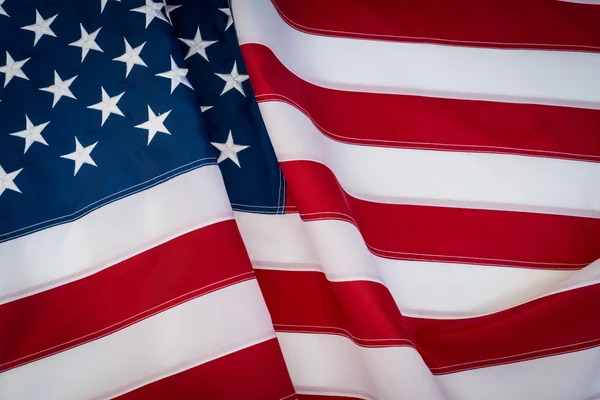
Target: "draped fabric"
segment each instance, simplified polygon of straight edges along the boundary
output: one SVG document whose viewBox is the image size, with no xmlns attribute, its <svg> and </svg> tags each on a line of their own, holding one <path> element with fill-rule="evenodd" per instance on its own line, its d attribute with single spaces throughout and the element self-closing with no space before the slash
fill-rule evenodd
<svg viewBox="0 0 600 400">
<path fill-rule="evenodd" d="M 600 393 L 600 312 L 596 304 L 600 304 L 600 163 L 600 39 L 600 6 L 552 1 L 433 1 L 341 0 L 337 1 L 233 0 L 232 7 L 240 44 L 259 106 L 287 184 L 289 206 L 285 215 L 236 215 L 297 392 L 374 399 L 591 399 Z"/>
<path fill-rule="evenodd" d="M 468 0 L 411 2 L 386 0 L 0 0 L 0 359 L 0 399 L 145 399 L 364 400 L 597 399 L 600 395 L 600 76 L 600 6 L 589 1 L 511 0 L 495 3 Z"/>
</svg>

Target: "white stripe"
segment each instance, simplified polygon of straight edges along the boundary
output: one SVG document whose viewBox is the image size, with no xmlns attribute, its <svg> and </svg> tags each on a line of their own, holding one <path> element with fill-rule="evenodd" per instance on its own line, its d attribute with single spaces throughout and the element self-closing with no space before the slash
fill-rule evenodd
<svg viewBox="0 0 600 400">
<path fill-rule="evenodd" d="M 568 105 L 600 109 L 600 54 L 588 52 L 492 49 L 468 47 L 338 38 L 306 34 L 292 28 L 280 18 L 270 0 L 233 0 L 233 10 L 240 44 L 259 43 L 270 47 L 287 68 L 305 80 L 320 86 L 343 90 L 422 95 L 437 97 L 504 101 L 508 102 Z"/>
<path fill-rule="evenodd" d="M 218 359 L 234 353 L 251 347 L 255 345 L 260 344 L 275 337 L 274 331 L 270 335 L 261 337 L 254 341 L 246 343 L 240 346 L 233 348 L 229 348 L 222 352 L 220 348 L 218 353 L 214 353 L 210 357 L 199 360 L 192 360 L 181 363 L 174 367 L 161 371 L 142 381 L 138 381 L 114 391 L 110 392 L 110 398 L 116 397 L 135 390 L 139 388 L 147 385 L 178 374 L 201 365 Z M 97 397 L 91 400 L 106 398 L 107 392 L 103 395 Z"/>
<path fill-rule="evenodd" d="M 303 224 L 298 214 L 263 214 L 233 211 L 234 216 L 247 250 L 252 260 L 258 260 L 272 264 L 303 264 L 309 268 L 319 262 L 318 255 L 313 246 L 307 226 Z"/>
<path fill-rule="evenodd" d="M 342 221 L 326 220 L 303 223 L 297 214 L 277 215 L 263 215 L 239 212 L 235 212 L 235 218 L 254 267 L 258 269 L 269 269 L 295 271 L 324 271 L 329 281 L 369 280 L 385 284 L 404 315 L 417 317 L 442 319 L 474 317 L 497 312 L 540 297 L 600 282 L 600 260 L 578 271 L 543 270 L 446 263 L 393 260 L 377 257 L 368 251 L 360 234 L 354 225 Z"/>
<path fill-rule="evenodd" d="M 225 354 L 241 347 L 274 337 L 271 321 L 258 286 L 255 279 L 234 285 L 203 296 L 158 314 L 112 334 L 66 351 L 5 372 L 0 375 L 0 399 L 85 399 L 95 397 L 111 397 L 153 381 L 184 365 L 198 365 L 212 359 L 218 354 Z"/>
<path fill-rule="evenodd" d="M 600 219 L 600 185 L 592 184 L 600 181 L 600 163 L 512 155 L 420 150 L 363 146 L 337 142 L 327 137 L 318 130 L 307 116 L 289 104 L 280 102 L 260 103 L 261 113 L 264 119 L 277 156 L 280 161 L 311 160 L 326 164 L 333 171 L 340 183 L 352 196 L 371 201 L 388 203 L 434 205 L 457 207 L 521 211 L 595 217 Z"/>
<path fill-rule="evenodd" d="M 107 205 L 73 222 L 50 228 L 0 244 L 0 304 L 43 291 L 92 274 L 189 231 L 232 217 L 232 213 L 218 166 L 206 166 L 178 176 L 161 184 Z"/>
<path fill-rule="evenodd" d="M 438 400 L 448 400 L 434 382 L 431 372 L 423 362 L 419 354 L 412 347 L 376 348 L 361 348 L 342 336 L 287 333 L 276 333 L 293 383 L 299 393 L 325 393 L 341 395 L 350 395 L 377 400 Z"/>
<path fill-rule="evenodd" d="M 480 399 L 493 400 L 500 400 L 507 399 L 516 400 L 545 399 L 550 400 L 581 399 L 600 394 L 600 346 L 591 349 L 548 357 L 539 358 L 521 362 L 471 370 L 452 374 L 437 376 L 436 380 L 447 394 L 452 398 L 463 400 L 476 400 Z"/>
<path fill-rule="evenodd" d="M 433 376 L 416 351 L 411 347 L 366 348 L 357 346 L 345 337 L 330 335 L 320 335 L 289 333 L 277 333 L 293 383 L 299 393 L 351 395 L 381 400 L 507 400 L 522 400 L 543 399 L 550 400 L 581 399 L 600 392 L 600 348 L 561 355 L 438 376 Z"/>
</svg>

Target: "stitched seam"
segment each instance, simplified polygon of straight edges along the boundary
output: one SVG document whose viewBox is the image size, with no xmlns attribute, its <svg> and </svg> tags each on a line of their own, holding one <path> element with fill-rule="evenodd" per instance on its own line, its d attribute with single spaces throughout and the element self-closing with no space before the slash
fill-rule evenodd
<svg viewBox="0 0 600 400">
<path fill-rule="evenodd" d="M 58 225 L 74 221 L 83 217 L 99 208 L 124 198 L 148 189 L 166 181 L 174 178 L 184 173 L 209 165 L 216 165 L 215 161 L 211 162 L 201 163 L 201 161 L 208 160 L 216 160 L 215 156 L 199 159 L 159 175 L 144 182 L 132 186 L 98 200 L 72 213 L 41 222 L 9 232 L 0 235 L 0 243 L 3 241 L 13 239 Z M 22 231 L 27 231 L 4 240 L 3 238 Z M 30 230 L 28 229 L 42 225 L 39 229 Z M 52 224 L 45 224 L 59 220 L 59 222 Z M 155 180 L 165 175 L 167 176 L 163 179 Z M 129 192 L 131 189 L 140 187 L 139 189 Z M 121 196 L 115 196 L 124 192 L 128 192 Z M 174 171 L 179 171 L 171 175 L 167 175 Z M 181 169 L 193 165 L 187 169 Z M 146 186 L 141 186 L 151 182 Z M 76 214 L 83 213 L 80 215 Z"/>
<path fill-rule="evenodd" d="M 376 251 L 384 253 L 404 254 L 408 255 L 441 257 L 454 258 L 462 258 L 467 259 L 480 260 L 484 261 L 486 260 L 506 262 L 519 263 L 523 263 L 541 265 L 563 265 L 582 266 L 586 266 L 590 264 L 584 263 L 563 263 L 541 262 L 530 261 L 514 260 L 503 259 L 487 258 L 464 256 L 438 255 L 432 254 L 420 253 L 400 252 L 396 251 L 386 250 L 379 249 L 366 243 L 368 247 Z"/>
<path fill-rule="evenodd" d="M 430 257 L 442 257 L 454 259 L 460 259 L 488 261 L 494 261 L 514 263 L 519 263 L 539 265 L 573 266 L 587 266 L 587 263 L 563 263 L 543 262 L 516 260 L 500 259 L 490 258 L 459 256 L 436 254 L 417 253 L 403 252 L 379 249 L 369 244 L 365 240 L 365 243 L 369 249 L 379 252 L 383 254 L 388 253 L 404 255 L 408 255 Z M 343 216 L 350 220 L 338 218 L 312 218 L 308 221 L 325 220 L 336 219 L 351 222 L 360 230 L 356 221 L 353 217 L 345 213 L 337 212 L 314 212 L 310 213 L 300 213 L 301 217 L 305 216 L 334 214 Z"/>
<path fill-rule="evenodd" d="M 271 211 L 272 210 L 255 210 L 240 208 L 233 207 L 233 210 L 237 212 L 242 212 L 251 214 L 255 214 L 264 215 L 264 214 L 269 215 L 282 215 L 282 214 L 279 210 L 275 210 Z M 287 211 L 294 211 L 294 209 L 290 209 Z"/>
<path fill-rule="evenodd" d="M 556 267 L 548 268 L 544 268 L 518 265 L 518 266 L 507 264 L 487 264 L 483 262 L 478 262 L 462 260 L 455 260 L 449 261 L 438 258 L 426 258 L 406 257 L 396 256 L 390 255 L 378 254 L 373 251 L 371 252 L 377 256 L 395 260 L 412 261 L 421 261 L 440 262 L 445 263 L 450 262 L 462 264 L 479 266 L 484 267 L 496 267 L 507 268 L 528 269 L 540 270 L 561 271 L 578 271 L 582 268 L 560 268 Z M 587 265 L 582 266 L 586 267 Z"/>
<path fill-rule="evenodd" d="M 281 199 L 281 168 L 278 168 L 279 172 L 279 179 L 278 196 L 277 205 L 277 209 L 278 213 L 280 211 Z"/>
<path fill-rule="evenodd" d="M 440 42 L 446 44 L 457 44 L 461 43 L 465 44 L 484 45 L 496 45 L 513 46 L 517 47 L 534 46 L 553 48 L 563 47 L 566 48 L 583 49 L 600 50 L 600 47 L 587 45 L 557 44 L 529 43 L 494 42 L 447 39 L 430 37 L 421 37 L 401 35 L 378 34 L 370 33 L 369 34 L 327 29 L 317 28 L 306 26 L 296 22 L 290 18 L 280 9 L 275 0 L 271 1 L 281 18 L 291 27 L 308 34 L 315 34 L 320 31 L 325 36 L 339 37 L 336 35 L 326 35 L 323 33 L 330 33 L 343 34 L 362 39 L 368 39 L 373 37 L 386 38 L 407 39 Z"/>
<path fill-rule="evenodd" d="M 332 132 L 323 127 L 313 118 L 311 114 L 295 101 L 283 95 L 272 93 L 266 94 L 256 95 L 257 100 L 264 96 L 269 96 L 278 97 L 279 100 L 268 98 L 259 102 L 261 103 L 282 101 L 296 108 L 304 114 L 312 123 L 315 127 L 327 136 L 333 139 L 337 138 L 340 142 L 363 146 L 375 145 L 379 147 L 388 148 L 404 148 L 430 150 L 434 146 L 444 146 L 448 147 L 452 146 L 470 148 L 477 148 L 496 149 L 499 151 L 483 150 L 475 149 L 476 152 L 497 154 L 520 155 L 524 155 L 521 153 L 504 152 L 499 150 L 512 150 L 524 152 L 540 153 L 539 155 L 531 154 L 529 156 L 542 157 L 546 155 L 551 158 L 567 158 L 565 157 L 556 157 L 560 155 L 569 156 L 579 156 L 586 159 L 590 158 L 600 160 L 600 155 L 596 155 L 577 153 L 562 152 L 547 150 L 499 146 L 493 146 L 474 144 L 463 144 L 427 142 L 417 142 L 393 140 L 381 139 L 369 139 L 352 137 L 338 134 Z M 473 152 L 468 150 L 435 148 L 435 150 L 442 151 Z M 403 144 L 403 146 L 391 146 L 378 143 Z M 418 147 L 418 145 L 426 146 L 431 144 L 431 147 Z M 365 142 L 364 144 L 355 142 Z"/>
<path fill-rule="evenodd" d="M 486 364 L 479 366 L 475 366 L 462 368 L 445 372 L 432 372 L 432 373 L 441 375 L 442 374 L 446 374 L 459 372 L 469 370 L 475 369 L 488 366 L 494 366 L 512 364 L 517 362 L 521 362 L 525 361 L 538 359 L 547 357 L 560 355 L 567 354 L 590 349 L 598 346 L 598 344 L 583 347 L 549 354 L 516 359 L 513 361 L 508 361 Z"/>
<path fill-rule="evenodd" d="M 52 353 L 30 359 L 12 366 L 8 369 L 12 369 L 25 364 L 71 349 L 96 340 L 119 331 L 151 317 L 194 299 L 245 281 L 255 279 L 255 275 L 254 271 L 250 271 L 198 288 L 157 305 L 106 327 L 76 338 L 70 340 L 3 363 L 0 366 L 1 367 L 12 364 L 16 362 L 60 347 L 70 343 L 76 342 L 84 338 L 92 336 L 91 338 L 80 343 L 64 348 Z M 201 291 L 205 289 L 237 278 L 242 278 L 229 283 L 222 286 L 218 286 L 206 292 Z M 175 302 L 178 300 L 197 292 L 201 292 L 197 296 L 187 298 L 181 302 Z M 144 314 L 152 310 L 158 310 L 140 319 L 134 320 L 134 318 Z M 107 331 L 113 327 L 118 326 L 126 321 L 133 321 L 112 331 Z M 175 303 L 165 308 L 159 308 L 174 301 Z M 106 332 L 100 336 L 93 336 L 99 332 Z M 241 277 L 247 276 L 245 279 Z"/>
<path fill-rule="evenodd" d="M 512 355 L 508 356 L 496 357 L 488 359 L 484 359 L 480 360 L 453 364 L 441 367 L 433 367 L 429 369 L 433 370 L 437 370 L 446 369 L 458 366 L 470 365 L 478 363 L 486 362 L 490 361 L 508 359 L 518 357 L 524 355 L 537 354 L 549 351 L 561 349 L 568 348 L 580 345 L 595 343 L 600 343 L 600 338 L 593 339 L 574 343 L 571 344 L 552 347 L 527 352 L 519 353 Z"/>
<path fill-rule="evenodd" d="M 409 343 L 413 346 L 416 347 L 414 343 L 408 339 L 402 338 L 381 338 L 375 339 L 361 338 L 354 335 L 345 329 L 344 328 L 327 326 L 315 325 L 299 325 L 295 324 L 291 325 L 287 324 L 272 324 L 276 327 L 284 327 L 293 328 L 297 327 L 302 328 L 319 328 L 335 330 L 344 332 L 347 336 L 353 339 L 368 342 L 398 341 Z"/>
<path fill-rule="evenodd" d="M 478 360 L 438 367 L 428 367 L 432 372 L 445 369 L 449 369 L 454 367 L 485 363 L 486 366 L 497 365 L 502 365 L 563 354 L 585 350 L 590 348 L 597 347 L 600 342 L 600 338 L 559 346 L 552 347 L 528 352 L 514 354 L 509 356 L 504 356 Z M 332 334 L 345 337 L 352 339 L 368 341 L 370 339 L 362 339 L 354 337 L 342 328 L 313 326 L 298 325 L 296 326 L 310 328 L 312 327 L 330 329 L 338 329 L 346 334 L 333 332 L 327 333 L 311 331 L 305 331 L 295 330 L 287 333 L 327 334 Z M 410 343 L 410 346 L 406 345 L 375 345 L 356 343 L 358 346 L 370 348 L 393 347 L 412 347 L 420 354 L 419 350 L 413 342 L 405 339 L 379 339 L 382 340 L 401 340 Z M 594 343 L 589 346 L 541 355 L 524 358 L 519 357 L 531 354 L 537 354 L 560 349 L 571 348 L 588 343 Z M 477 366 L 457 370 L 453 370 L 449 372 L 439 372 L 442 373 L 452 373 L 470 369 L 477 368 Z M 500 360 L 506 360 L 513 359 L 515 360 L 498 363 L 493 361 Z M 285 326 L 294 327 L 297 325 L 290 325 L 274 324 L 274 326 Z M 285 331 L 279 331 L 285 333 Z"/>
<path fill-rule="evenodd" d="M 283 207 L 288 208 L 294 208 L 297 206 L 268 206 L 252 205 L 248 205 L 240 203 L 230 203 L 233 205 L 243 206 L 253 208 L 274 208 L 279 209 Z"/>
<path fill-rule="evenodd" d="M 282 179 L 283 190 L 282 193 L 283 197 L 281 205 L 282 207 L 281 211 L 283 215 L 287 209 L 286 203 L 287 199 L 287 183 L 283 175 L 282 168 L 281 170 L 281 165 L 279 165 L 279 169 Z"/>
<path fill-rule="evenodd" d="M 294 333 L 309 334 L 336 335 L 337 336 L 343 337 L 350 340 L 357 345 L 361 347 L 370 348 L 379 348 L 402 347 L 410 347 L 416 349 L 413 344 L 368 344 L 360 343 L 356 341 L 350 336 L 344 333 L 336 332 L 335 331 L 329 332 L 324 332 L 305 330 L 293 330 L 287 331 L 281 330 L 283 331 L 275 331 L 281 333 L 289 333 L 296 334 Z"/>
</svg>

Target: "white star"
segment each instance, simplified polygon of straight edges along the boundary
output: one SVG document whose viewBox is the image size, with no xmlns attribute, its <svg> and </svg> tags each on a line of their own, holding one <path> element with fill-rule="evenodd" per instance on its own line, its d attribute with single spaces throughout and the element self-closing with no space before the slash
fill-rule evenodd
<svg viewBox="0 0 600 400">
<path fill-rule="evenodd" d="M 172 110 L 170 110 L 158 116 L 156 116 L 152 109 L 148 105 L 148 121 L 145 122 L 134 127 L 144 129 L 148 130 L 148 141 L 148 146 L 158 131 L 167 134 L 171 134 L 168 129 L 164 126 L 164 122 Z"/>
<path fill-rule="evenodd" d="M 5 73 L 5 79 L 4 88 L 11 81 L 13 77 L 18 77 L 26 80 L 30 79 L 23 73 L 22 69 L 23 65 L 31 58 L 27 58 L 19 61 L 14 61 L 10 54 L 6 50 L 6 63 L 4 66 L 0 66 L 0 72 Z"/>
<path fill-rule="evenodd" d="M 166 78 L 171 79 L 171 94 L 180 83 L 181 83 L 187 86 L 192 89 L 193 89 L 190 83 L 186 77 L 187 73 L 188 73 L 188 69 L 184 68 L 179 68 L 175 62 L 172 56 L 170 56 L 171 64 L 171 70 L 160 73 L 155 75 Z"/>
<path fill-rule="evenodd" d="M 241 166 L 237 154 L 239 152 L 250 147 L 251 146 L 239 145 L 234 143 L 231 130 L 230 129 L 228 137 L 225 143 L 221 143 L 211 142 L 212 145 L 221 151 L 217 161 L 219 163 L 227 159 L 231 159 L 237 166 L 241 168 Z"/>
<path fill-rule="evenodd" d="M 2 5 L 5 1 L 6 0 L 0 0 L 0 15 L 3 15 L 9 17 L 9 16 L 3 8 Z"/>
<path fill-rule="evenodd" d="M 163 2 L 155 2 L 151 0 L 146 0 L 146 5 L 136 8 L 129 10 L 133 11 L 146 14 L 146 29 L 155 17 L 166 22 L 169 23 L 168 19 L 164 15 L 161 10 L 164 6 Z"/>
<path fill-rule="evenodd" d="M 31 31 L 35 33 L 34 40 L 34 47 L 44 34 L 49 36 L 56 37 L 50 26 L 58 15 L 57 14 L 47 19 L 42 18 L 42 17 L 36 9 L 36 20 L 35 24 L 30 25 L 21 27 L 21 29 L 27 30 Z"/>
<path fill-rule="evenodd" d="M 8 189 L 16 192 L 21 193 L 21 192 L 14 182 L 14 180 L 17 176 L 22 170 L 22 168 L 18 170 L 14 171 L 10 173 L 6 173 L 0 164 L 0 197 L 6 189 Z"/>
<path fill-rule="evenodd" d="M 202 39 L 200 31 L 198 26 L 196 34 L 193 40 L 189 39 L 179 38 L 178 39 L 190 47 L 185 59 L 187 59 L 195 54 L 198 54 L 203 57 L 207 61 L 209 61 L 206 52 L 206 48 L 218 41 L 206 41 Z"/>
<path fill-rule="evenodd" d="M 62 155 L 61 158 L 69 159 L 75 161 L 74 177 L 76 175 L 83 164 L 89 164 L 98 167 L 91 157 L 91 153 L 98 142 L 95 143 L 86 147 L 83 147 L 78 140 L 76 136 L 75 138 L 76 150 L 70 154 Z"/>
<path fill-rule="evenodd" d="M 230 74 L 222 74 L 214 73 L 226 82 L 225 86 L 221 94 L 222 95 L 229 91 L 229 90 L 234 89 L 238 90 L 241 94 L 245 96 L 243 88 L 242 83 L 248 79 L 248 75 L 239 74 L 237 67 L 237 62 L 234 62 L 233 68 Z"/>
<path fill-rule="evenodd" d="M 168 17 L 169 21 L 169 22 L 172 26 L 171 12 L 172 12 L 182 6 L 180 5 L 166 5 L 165 9 L 166 11 L 166 16 Z"/>
<path fill-rule="evenodd" d="M 225 31 L 230 28 L 233 23 L 233 19 L 230 8 L 219 8 L 219 11 L 223 12 L 224 14 L 228 16 L 228 18 L 225 30 Z"/>
<path fill-rule="evenodd" d="M 101 0 L 101 13 L 103 12 L 108 0 Z M 119 2 L 122 0 L 115 0 Z"/>
<path fill-rule="evenodd" d="M 122 62 L 126 63 L 126 77 L 128 76 L 132 69 L 134 65 L 147 66 L 141 58 L 140 54 L 146 42 L 133 49 L 126 39 L 124 39 L 126 49 L 124 54 L 118 57 L 113 59 L 113 60 Z"/>
<path fill-rule="evenodd" d="M 81 38 L 75 42 L 68 44 L 71 46 L 80 47 L 82 50 L 82 57 L 81 62 L 83 62 L 89 51 L 92 50 L 103 52 L 103 51 L 98 45 L 95 41 L 101 28 L 98 29 L 92 33 L 88 33 L 80 22 L 81 34 Z"/>
<path fill-rule="evenodd" d="M 100 110 L 102 113 L 102 119 L 101 125 L 102 127 L 106 120 L 110 115 L 111 113 L 116 115 L 125 116 L 118 107 L 117 104 L 125 92 L 111 98 L 101 86 L 102 97 L 102 101 L 93 105 L 86 107 L 90 109 Z"/>
<path fill-rule="evenodd" d="M 203 113 L 213 108 L 213 106 L 201 106 L 200 108 L 202 113 Z"/>
<path fill-rule="evenodd" d="M 44 130 L 44 128 L 51 122 L 49 121 L 36 126 L 30 121 L 27 115 L 25 115 L 26 119 L 26 129 L 15 133 L 10 133 L 11 136 L 19 137 L 25 139 L 25 143 L 24 154 L 25 154 L 31 145 L 35 142 L 37 142 L 48 146 L 48 144 L 40 133 Z"/>
<path fill-rule="evenodd" d="M 54 98 L 52 107 L 54 107 L 61 98 L 63 96 L 70 97 L 68 98 L 77 99 L 73 94 L 69 88 L 70 86 L 77 77 L 77 75 L 70 78 L 64 81 L 60 77 L 56 71 L 54 71 L 54 84 L 50 86 L 44 88 L 40 88 L 40 90 L 52 93 L 54 94 Z"/>
</svg>

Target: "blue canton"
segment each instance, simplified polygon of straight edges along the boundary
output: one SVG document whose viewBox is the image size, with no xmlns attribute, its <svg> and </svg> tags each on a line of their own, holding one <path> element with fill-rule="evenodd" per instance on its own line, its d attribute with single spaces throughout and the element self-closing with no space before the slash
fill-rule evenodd
<svg viewBox="0 0 600 400">
<path fill-rule="evenodd" d="M 76 219 L 106 204 L 145 189 L 200 166 L 219 163 L 232 204 L 235 209 L 259 212 L 282 213 L 286 188 L 248 80 L 226 2 L 198 0 L 169 4 L 147 0 L 0 0 L 0 242 Z"/>
<path fill-rule="evenodd" d="M 231 203 L 234 209 L 243 211 L 265 213 L 283 213 L 285 202 L 285 182 L 264 124 L 249 80 L 242 83 L 244 95 L 235 89 L 231 89 L 222 94 L 226 82 L 216 75 L 230 74 L 235 64 L 239 73 L 243 75 L 247 74 L 237 39 L 230 9 L 227 0 L 168 0 L 169 7 L 176 8 L 170 13 L 173 23 L 174 30 L 189 69 L 188 78 L 194 87 L 199 102 L 204 110 L 203 115 L 211 142 L 218 143 L 226 143 L 230 130 L 235 144 L 251 147 L 238 153 L 241 168 L 229 159 L 219 163 Z M 194 52 L 186 42 L 195 38 L 199 31 L 202 41 L 216 42 L 205 48 L 206 58 Z"/>
</svg>

